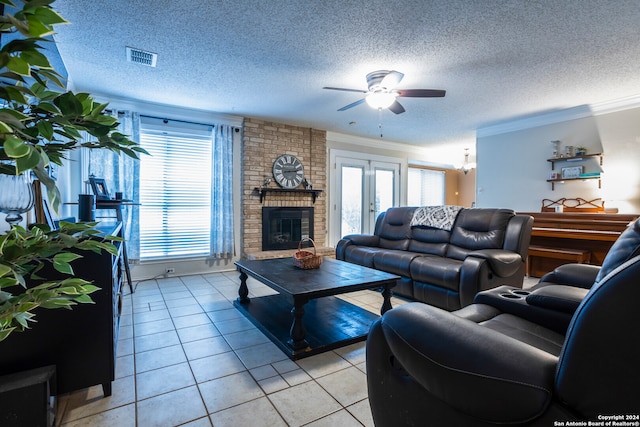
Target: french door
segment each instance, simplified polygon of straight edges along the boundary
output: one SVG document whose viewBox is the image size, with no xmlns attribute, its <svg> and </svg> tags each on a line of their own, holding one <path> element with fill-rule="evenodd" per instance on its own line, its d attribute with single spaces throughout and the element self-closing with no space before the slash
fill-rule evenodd
<svg viewBox="0 0 640 427">
<path fill-rule="evenodd" d="M 377 159 L 361 159 L 336 155 L 333 163 L 335 176 L 332 194 L 331 244 L 335 244 L 343 236 L 348 234 L 373 233 L 377 216 L 390 207 L 399 205 L 400 195 L 400 162 L 390 162 Z"/>
</svg>

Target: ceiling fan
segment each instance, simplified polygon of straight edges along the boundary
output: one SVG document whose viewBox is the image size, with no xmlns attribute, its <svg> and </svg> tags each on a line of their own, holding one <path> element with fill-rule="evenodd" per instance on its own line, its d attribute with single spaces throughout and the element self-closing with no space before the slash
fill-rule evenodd
<svg viewBox="0 0 640 427">
<path fill-rule="evenodd" d="M 406 111 L 404 108 L 396 99 L 398 97 L 412 97 L 417 98 L 440 97 L 445 97 L 446 90 L 424 89 L 395 89 L 405 75 L 395 70 L 378 70 L 367 74 L 366 78 L 368 86 L 368 90 L 330 87 L 322 87 L 324 89 L 364 93 L 365 97 L 341 108 L 337 111 L 343 111 L 361 104 L 366 101 L 372 108 L 379 109 L 387 108 L 395 114 L 400 114 Z"/>
</svg>

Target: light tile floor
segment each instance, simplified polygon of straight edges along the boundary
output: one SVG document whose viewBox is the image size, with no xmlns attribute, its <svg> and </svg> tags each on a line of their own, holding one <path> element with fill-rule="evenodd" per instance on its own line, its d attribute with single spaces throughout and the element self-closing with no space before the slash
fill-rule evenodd
<svg viewBox="0 0 640 427">
<path fill-rule="evenodd" d="M 125 297 L 117 352 L 116 373 L 112 396 L 104 398 L 101 385 L 61 396 L 56 425 L 65 427 L 78 426 L 188 426 L 193 427 L 222 426 L 373 426 L 367 394 L 365 368 L 365 342 L 359 343 L 293 362 L 233 306 L 239 286 L 238 272 L 231 272 L 151 280 L 139 283 L 134 294 Z M 374 291 L 361 291 L 343 295 L 344 299 L 378 314 L 382 303 L 382 295 Z M 251 297 L 274 293 L 271 289 L 250 278 L 248 282 Z M 394 307 L 406 302 L 395 296 L 392 300 Z"/>
</svg>

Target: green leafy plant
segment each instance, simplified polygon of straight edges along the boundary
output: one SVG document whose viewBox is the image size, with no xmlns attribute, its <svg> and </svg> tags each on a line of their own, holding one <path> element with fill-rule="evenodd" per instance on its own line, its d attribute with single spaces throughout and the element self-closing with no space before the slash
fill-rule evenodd
<svg viewBox="0 0 640 427">
<path fill-rule="evenodd" d="M 66 91 L 60 74 L 54 70 L 46 56 L 42 52 L 42 44 L 52 42 L 44 37 L 54 34 L 53 25 L 69 23 L 50 7 L 54 0 L 23 1 L 23 7 L 14 14 L 4 13 L 0 21 L 0 35 L 19 33 L 22 37 L 10 39 L 0 50 L 0 81 L 12 83 L 0 86 L 0 99 L 6 107 L 0 109 L 0 162 L 0 173 L 18 174 L 31 170 L 46 187 L 53 207 L 57 210 L 60 203 L 60 196 L 53 180 L 49 177 L 46 168 L 49 163 L 61 165 L 68 151 L 83 147 L 107 149 L 137 158 L 138 153 L 146 153 L 144 149 L 117 130 L 117 119 L 104 113 L 108 104 L 96 102 L 89 94 Z M 94 137 L 96 141 L 87 141 L 82 138 L 83 131 Z M 0 0 L 0 4 L 15 6 L 10 0 Z"/>
<path fill-rule="evenodd" d="M 575 146 L 575 151 L 576 155 L 585 155 L 587 152 L 587 148 L 583 146 L 577 146 L 576 148 Z"/>
<path fill-rule="evenodd" d="M 0 342 L 14 331 L 22 331 L 30 326 L 27 322 L 34 321 L 34 310 L 39 307 L 48 308 L 69 308 L 78 303 L 92 303 L 89 294 L 99 289 L 87 281 L 73 276 L 72 262 L 81 258 L 80 251 L 91 251 L 99 253 L 103 250 L 117 256 L 117 248 L 110 242 L 122 240 L 114 236 L 107 236 L 103 238 L 97 238 L 98 231 L 93 228 L 97 223 L 75 223 L 61 222 L 59 229 L 51 230 L 46 225 L 37 225 L 29 230 L 16 226 L 0 237 Z M 38 274 L 47 264 L 68 278 L 61 280 L 47 280 Z"/>
<path fill-rule="evenodd" d="M 60 204 L 60 193 L 46 169 L 51 164 L 62 165 L 69 151 L 85 147 L 91 149 L 106 149 L 135 158 L 146 151 L 125 135 L 117 131 L 118 121 L 106 113 L 107 104 L 96 102 L 88 93 L 75 93 L 66 90 L 62 77 L 52 66 L 43 51 L 42 45 L 53 42 L 46 38 L 54 33 L 53 25 L 69 23 L 50 6 L 55 0 L 21 0 L 19 9 L 11 0 L 0 0 L 2 15 L 0 21 L 0 173 L 17 175 L 31 171 L 46 188 L 51 205 L 57 211 Z M 52 231 L 45 225 L 37 225 L 29 230 L 16 226 L 0 237 L 0 341 L 6 338 L 12 331 L 23 331 L 34 318 L 33 310 L 38 307 L 49 308 L 70 307 L 75 304 L 92 302 L 89 294 L 98 289 L 88 282 L 73 276 L 72 262 L 81 256 L 76 252 L 86 250 L 115 252 L 115 247 L 108 240 L 96 239 L 95 223 L 83 224 L 62 223 L 61 229 Z M 67 279 L 48 281 L 38 277 L 38 273 L 48 262 L 59 272 L 69 275 Z M 82 131 L 92 136 L 93 141 L 83 140 Z M 8 13 L 7 5 L 16 10 L 13 14 Z"/>
</svg>

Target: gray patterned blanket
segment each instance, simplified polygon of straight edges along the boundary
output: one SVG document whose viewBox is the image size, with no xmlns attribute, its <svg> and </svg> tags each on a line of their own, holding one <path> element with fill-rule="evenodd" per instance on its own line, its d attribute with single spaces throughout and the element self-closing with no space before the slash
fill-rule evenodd
<svg viewBox="0 0 640 427">
<path fill-rule="evenodd" d="M 464 207 L 456 206 L 444 205 L 446 206 L 430 206 L 420 207 L 415 210 L 411 223 L 411 226 L 422 226 L 436 228 L 450 231 L 452 228 L 458 213 Z"/>
</svg>

